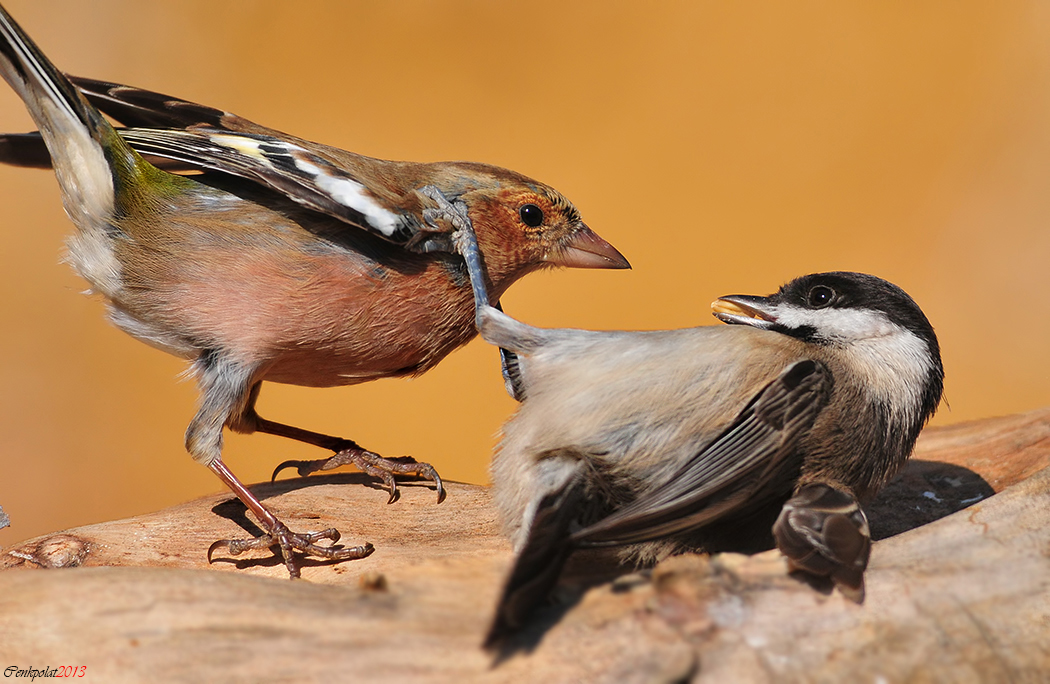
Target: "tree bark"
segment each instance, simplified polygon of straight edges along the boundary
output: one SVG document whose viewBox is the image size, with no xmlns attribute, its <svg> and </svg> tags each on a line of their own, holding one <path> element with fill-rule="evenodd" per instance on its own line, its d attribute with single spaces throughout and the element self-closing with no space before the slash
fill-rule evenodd
<svg viewBox="0 0 1050 684">
<path fill-rule="evenodd" d="M 282 563 L 267 551 L 235 559 L 219 550 L 210 567 L 204 553 L 213 540 L 259 534 L 230 494 L 208 497 L 152 514 L 83 527 L 30 540 L 0 554 L 0 667 L 86 666 L 84 681 L 247 682 L 361 681 L 478 682 L 799 682 L 848 681 L 1043 682 L 1050 675 L 1050 407 L 1025 414 L 927 430 L 907 468 L 868 509 L 877 542 L 867 574 L 867 600 L 860 606 L 791 578 L 779 553 L 677 556 L 648 571 L 596 586 L 567 608 L 548 608 L 522 637 L 519 651 L 496 662 L 479 647 L 512 553 L 500 535 L 488 488 L 451 483 L 447 502 L 438 506 L 426 484 L 406 484 L 400 501 L 390 506 L 374 481 L 358 473 L 314 476 L 251 487 L 296 531 L 340 527 L 346 545 L 372 541 L 378 550 L 366 559 L 341 563 L 306 560 L 301 581 L 289 581 Z"/>
</svg>

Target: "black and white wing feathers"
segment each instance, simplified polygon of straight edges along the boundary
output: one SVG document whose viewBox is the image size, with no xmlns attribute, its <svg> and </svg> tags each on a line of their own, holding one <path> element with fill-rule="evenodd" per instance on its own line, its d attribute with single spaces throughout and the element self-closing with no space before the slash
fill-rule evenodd
<svg viewBox="0 0 1050 684">
<path fill-rule="evenodd" d="M 128 127 L 117 131 L 134 149 L 162 169 L 173 173 L 218 172 L 251 180 L 303 206 L 375 234 L 392 243 L 412 247 L 427 233 L 441 232 L 424 224 L 419 212 L 391 209 L 350 166 L 310 148 L 312 144 L 264 127 L 230 113 L 144 89 L 85 78 L 70 77 L 88 100 L 104 113 Z M 50 159 L 39 133 L 0 135 L 0 161 L 25 166 L 50 167 Z M 339 150 L 350 159 L 368 159 Z"/>
</svg>

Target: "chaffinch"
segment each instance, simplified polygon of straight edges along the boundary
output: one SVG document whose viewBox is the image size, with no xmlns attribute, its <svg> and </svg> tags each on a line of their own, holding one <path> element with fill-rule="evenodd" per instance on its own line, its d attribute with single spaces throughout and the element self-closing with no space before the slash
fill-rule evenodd
<svg viewBox="0 0 1050 684">
<path fill-rule="evenodd" d="M 442 500 L 441 480 L 429 464 L 385 459 L 353 442 L 266 420 L 256 413 L 255 404 L 262 381 L 326 387 L 422 373 L 474 336 L 475 307 L 462 259 L 454 253 L 452 234 L 471 223 L 483 254 L 493 303 L 515 280 L 542 267 L 628 268 L 625 258 L 584 224 L 574 206 L 555 189 L 507 169 L 471 162 L 414 163 L 375 159 L 276 132 L 224 111 L 135 88 L 78 78 L 75 85 L 54 67 L 4 9 L 0 8 L 0 72 L 25 102 L 40 133 L 0 139 L 0 161 L 31 166 L 53 165 L 67 212 L 77 229 L 68 242 L 70 263 L 108 303 L 111 321 L 135 338 L 189 360 L 201 393 L 200 406 L 185 435 L 189 454 L 216 474 L 259 520 L 266 534 L 254 540 L 221 540 L 208 552 L 225 545 L 232 554 L 277 545 L 291 576 L 299 576 L 294 551 L 340 560 L 367 556 L 373 546 L 333 547 L 340 534 L 333 529 L 310 533 L 293 533 L 235 477 L 221 460 L 224 427 L 246 433 L 258 431 L 296 439 L 337 452 L 333 459 L 299 464 L 303 473 L 349 461 L 385 481 L 393 500 L 397 495 L 394 474 L 415 474 L 432 479 Z M 114 130 L 99 110 L 132 128 Z"/>
</svg>

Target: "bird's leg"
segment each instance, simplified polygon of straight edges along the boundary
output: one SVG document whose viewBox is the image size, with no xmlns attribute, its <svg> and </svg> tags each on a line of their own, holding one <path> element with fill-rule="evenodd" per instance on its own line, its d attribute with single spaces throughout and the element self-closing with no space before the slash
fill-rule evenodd
<svg viewBox="0 0 1050 684">
<path fill-rule="evenodd" d="M 433 186 L 426 186 L 419 191 L 438 203 L 438 208 L 425 210 L 424 215 L 429 223 L 441 219 L 450 223 L 454 230 L 452 237 L 454 250 L 463 256 L 474 296 L 476 311 L 476 326 L 482 333 L 485 320 L 492 316 L 494 311 L 503 312 L 499 301 L 492 305 L 488 296 L 486 273 L 474 230 L 466 210 L 466 206 L 461 202 L 454 203 L 449 201 L 440 190 Z M 517 354 L 509 349 L 500 347 L 502 373 L 508 394 L 517 401 L 523 401 L 525 396 L 523 384 L 520 379 L 519 362 Z"/>
<path fill-rule="evenodd" d="M 434 201 L 438 207 L 423 209 L 424 220 L 430 225 L 435 227 L 439 221 L 447 222 L 452 228 L 452 244 L 455 251 L 464 257 L 474 296 L 477 310 L 490 306 L 490 302 L 487 289 L 487 280 L 475 234 L 465 203 L 460 200 L 450 201 L 436 186 L 424 186 L 419 192 Z"/>
<path fill-rule="evenodd" d="M 334 455 L 326 459 L 308 460 L 290 460 L 280 463 L 272 473 L 273 481 L 282 470 L 294 466 L 299 476 L 306 476 L 314 472 L 334 469 L 342 465 L 353 464 L 368 474 L 382 480 L 390 495 L 389 504 L 400 498 L 395 475 L 409 475 L 421 477 L 435 483 L 439 504 L 443 501 L 446 495 L 441 478 L 432 465 L 407 457 L 396 459 L 386 458 L 363 448 L 354 441 L 322 434 L 268 420 L 255 416 L 255 431 L 285 437 L 334 451 Z"/>
<path fill-rule="evenodd" d="M 867 519 L 857 500 L 852 494 L 823 483 L 804 485 L 784 506 L 773 528 L 777 546 L 787 556 L 791 570 L 831 581 L 844 596 L 857 603 L 864 602 L 864 573 L 870 556 L 871 542 Z"/>
<path fill-rule="evenodd" d="M 255 408 L 262 382 L 255 382 L 250 388 L 238 409 L 230 412 L 226 419 L 226 426 L 236 432 L 246 433 L 259 432 L 292 439 L 335 452 L 333 456 L 325 459 L 309 460 L 290 460 L 280 463 L 272 473 L 272 482 L 282 470 L 294 466 L 301 477 L 314 472 L 333 469 L 342 465 L 353 464 L 366 473 L 383 481 L 390 494 L 390 503 L 397 500 L 399 496 L 395 475 L 412 475 L 435 482 L 439 504 L 445 499 L 445 492 L 441 478 L 431 464 L 419 462 L 410 457 L 385 458 L 362 447 L 352 440 L 323 434 L 268 420 L 259 416 Z"/>
<path fill-rule="evenodd" d="M 208 550 L 209 563 L 215 549 L 225 546 L 233 556 L 249 550 L 278 546 L 290 576 L 296 579 L 300 574 L 294 555 L 295 551 L 339 561 L 366 557 L 374 550 L 371 544 L 340 548 L 315 544 L 324 538 L 335 544 L 341 536 L 335 529 L 303 534 L 293 532 L 270 511 L 234 476 L 221 459 L 224 426 L 244 429 L 247 416 L 253 416 L 259 383 L 251 381 L 257 372 L 255 365 L 241 363 L 218 351 L 210 350 L 200 353 L 193 366 L 201 392 L 201 404 L 186 432 L 186 447 L 192 457 L 215 473 L 245 505 L 263 527 L 265 534 L 255 539 L 216 541 Z"/>
<path fill-rule="evenodd" d="M 293 555 L 295 551 L 336 561 L 365 558 L 375 550 L 370 542 L 360 546 L 338 548 L 315 544 L 322 539 L 330 540 L 334 545 L 341 537 L 337 529 L 329 528 L 316 533 L 294 533 L 260 502 L 226 466 L 220 458 L 212 462 L 209 467 L 236 495 L 253 514 L 266 530 L 265 534 L 254 539 L 236 540 L 229 539 L 216 541 L 209 547 L 207 555 L 210 564 L 212 560 L 212 553 L 218 548 L 225 546 L 231 555 L 236 556 L 245 551 L 269 548 L 275 546 L 279 548 L 288 572 L 292 578 L 298 578 L 301 573 Z"/>
</svg>

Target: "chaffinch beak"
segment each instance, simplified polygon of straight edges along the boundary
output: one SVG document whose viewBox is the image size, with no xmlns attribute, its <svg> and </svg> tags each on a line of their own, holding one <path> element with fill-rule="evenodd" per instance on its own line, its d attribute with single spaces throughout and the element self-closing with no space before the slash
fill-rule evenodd
<svg viewBox="0 0 1050 684">
<path fill-rule="evenodd" d="M 555 251 L 551 252 L 544 256 L 543 260 L 551 265 L 573 268 L 617 269 L 631 269 L 630 263 L 618 250 L 584 225 Z"/>
</svg>

